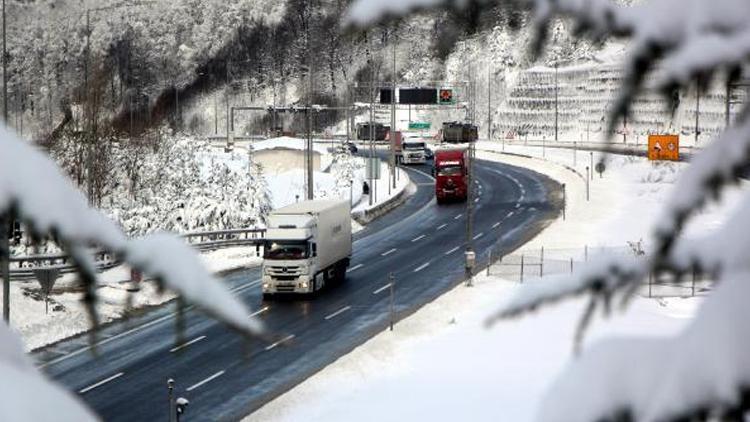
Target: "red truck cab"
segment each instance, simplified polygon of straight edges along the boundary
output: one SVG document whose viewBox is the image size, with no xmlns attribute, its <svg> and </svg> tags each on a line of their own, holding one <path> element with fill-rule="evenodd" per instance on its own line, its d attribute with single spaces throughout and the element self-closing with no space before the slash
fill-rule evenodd
<svg viewBox="0 0 750 422">
<path fill-rule="evenodd" d="M 448 149 L 446 150 L 436 150 L 434 159 L 435 191 L 438 204 L 444 203 L 450 200 L 466 201 L 467 197 L 467 158 L 465 149 Z"/>
</svg>

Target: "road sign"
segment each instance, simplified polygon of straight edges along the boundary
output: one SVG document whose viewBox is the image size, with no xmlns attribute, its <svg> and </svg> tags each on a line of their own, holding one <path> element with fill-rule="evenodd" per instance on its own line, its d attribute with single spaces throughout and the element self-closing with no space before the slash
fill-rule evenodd
<svg viewBox="0 0 750 422">
<path fill-rule="evenodd" d="M 437 103 L 437 89 L 431 88 L 407 88 L 409 89 L 399 88 L 398 97 L 399 104 L 405 104 L 420 105 L 431 104 L 433 105 Z"/>
<path fill-rule="evenodd" d="M 427 122 L 409 122 L 408 126 L 409 130 L 429 130 L 431 127 L 431 123 Z"/>
<path fill-rule="evenodd" d="M 40 284 L 43 295 L 44 293 L 45 303 L 45 310 L 48 314 L 48 297 L 51 292 L 56 280 L 57 280 L 59 273 L 59 269 L 55 268 L 40 268 L 32 270 Z"/>
<path fill-rule="evenodd" d="M 648 142 L 648 160 L 660 160 L 679 161 L 679 135 L 649 135 Z"/>
<path fill-rule="evenodd" d="M 455 104 L 455 100 L 453 94 L 453 90 L 451 89 L 440 89 L 439 91 L 438 98 L 439 104 Z"/>
</svg>

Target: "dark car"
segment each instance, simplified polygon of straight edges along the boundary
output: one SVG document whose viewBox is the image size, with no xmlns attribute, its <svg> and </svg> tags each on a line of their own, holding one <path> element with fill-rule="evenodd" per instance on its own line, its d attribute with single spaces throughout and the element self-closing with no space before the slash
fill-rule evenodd
<svg viewBox="0 0 750 422">
<path fill-rule="evenodd" d="M 358 150 L 357 146 L 353 143 L 345 143 L 345 147 L 348 148 L 349 152 L 353 154 L 357 153 L 358 151 Z"/>
</svg>

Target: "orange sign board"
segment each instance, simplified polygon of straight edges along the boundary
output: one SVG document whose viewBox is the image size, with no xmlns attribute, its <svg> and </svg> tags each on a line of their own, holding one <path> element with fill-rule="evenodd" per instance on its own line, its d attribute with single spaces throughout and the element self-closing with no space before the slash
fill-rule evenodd
<svg viewBox="0 0 750 422">
<path fill-rule="evenodd" d="M 679 161 L 679 135 L 649 135 L 648 140 L 648 160 L 662 160 Z"/>
</svg>

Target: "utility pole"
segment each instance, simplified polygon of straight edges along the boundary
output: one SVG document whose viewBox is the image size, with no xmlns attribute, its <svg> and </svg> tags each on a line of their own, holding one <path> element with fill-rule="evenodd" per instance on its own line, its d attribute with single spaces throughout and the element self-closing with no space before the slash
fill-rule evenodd
<svg viewBox="0 0 750 422">
<path fill-rule="evenodd" d="M 699 79 L 696 83 L 696 101 L 695 124 L 695 139 L 694 146 L 698 146 L 699 136 L 699 121 L 700 105 L 701 85 Z"/>
<path fill-rule="evenodd" d="M 474 166 L 475 152 L 474 143 L 469 143 L 468 151 L 467 186 L 467 214 L 466 225 L 465 274 L 467 281 L 467 285 L 471 286 L 472 273 L 473 267 L 473 262 L 475 255 L 473 244 L 473 218 L 474 188 L 475 183 L 474 178 Z"/>
<path fill-rule="evenodd" d="M 492 122 L 491 113 L 491 99 L 492 77 L 491 79 L 492 71 L 492 67 L 490 64 L 488 67 L 488 83 L 487 81 L 488 89 L 488 111 L 487 138 L 487 142 L 491 141 L 491 126 Z"/>
<path fill-rule="evenodd" d="M 559 88 L 558 81 L 558 64 L 556 60 L 554 68 L 555 68 L 554 76 L 555 74 L 555 118 L 554 122 L 555 140 L 557 143 L 558 139 L 558 121 L 559 117 L 558 104 L 559 100 L 558 95 Z"/>
<path fill-rule="evenodd" d="M 7 235 L 10 224 L 13 224 L 9 218 L 0 216 L 0 266 L 2 271 L 3 285 L 3 319 L 7 325 L 10 323 L 10 288 L 9 257 L 10 253 Z M 2 0 L 3 40 L 3 56 L 2 60 L 3 68 L 3 122 L 7 127 L 8 121 L 7 98 L 7 61 L 6 38 L 6 1 Z"/>
<path fill-rule="evenodd" d="M 370 57 L 370 71 L 371 81 L 369 89 L 370 93 L 369 127 L 369 162 L 367 167 L 369 170 L 368 178 L 370 183 L 369 186 L 369 205 L 372 206 L 375 189 L 374 177 L 375 173 L 374 162 L 375 157 L 374 148 L 374 139 L 375 135 L 374 128 L 374 97 L 375 75 L 375 65 L 372 54 L 373 54 L 373 47 L 372 38 L 370 38 L 369 43 L 370 49 L 369 53 Z"/>
<path fill-rule="evenodd" d="M 309 86 L 307 116 L 307 134 L 306 157 L 307 193 L 307 200 L 314 200 L 313 159 L 312 122 L 313 86 L 313 72 L 312 49 L 310 45 L 310 37 L 308 33 L 308 59 L 309 67 L 308 72 Z"/>
<path fill-rule="evenodd" d="M 392 170 L 391 177 L 391 181 L 392 189 L 396 189 L 396 174 L 398 170 L 396 166 L 395 148 L 396 144 L 396 114 L 395 107 L 396 85 L 396 44 L 395 37 L 392 41 L 392 74 L 393 76 L 391 98 L 391 118 L 390 155 L 390 165 Z"/>
<path fill-rule="evenodd" d="M 725 131 L 729 127 L 730 117 L 730 107 L 731 85 L 731 80 L 729 76 L 727 79 L 725 89 Z"/>
<path fill-rule="evenodd" d="M 6 33 L 6 0 L 2 0 L 2 4 L 3 36 L 3 60 L 2 58 L 3 69 L 3 121 L 7 127 L 8 122 L 8 118 L 7 89 L 7 56 Z"/>
</svg>

